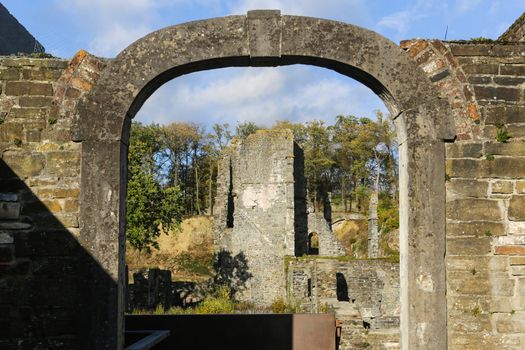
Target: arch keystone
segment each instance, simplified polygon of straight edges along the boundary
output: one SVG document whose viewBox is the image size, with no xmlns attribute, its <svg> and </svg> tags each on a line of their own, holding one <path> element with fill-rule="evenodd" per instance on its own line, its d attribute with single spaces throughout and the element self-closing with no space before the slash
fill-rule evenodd
<svg viewBox="0 0 525 350">
<path fill-rule="evenodd" d="M 280 10 L 253 10 L 247 12 L 247 20 L 249 47 L 251 59 L 266 58 L 281 58 L 282 26 L 282 19 Z"/>
</svg>

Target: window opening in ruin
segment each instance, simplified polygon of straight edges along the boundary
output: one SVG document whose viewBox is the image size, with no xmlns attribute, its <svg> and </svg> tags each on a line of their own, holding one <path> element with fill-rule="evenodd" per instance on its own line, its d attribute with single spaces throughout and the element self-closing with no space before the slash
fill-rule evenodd
<svg viewBox="0 0 525 350">
<path fill-rule="evenodd" d="M 311 232 L 308 237 L 308 254 L 311 255 L 319 255 L 319 235 L 315 232 Z"/>
<path fill-rule="evenodd" d="M 336 275 L 336 290 L 337 300 L 340 301 L 350 301 L 350 299 L 348 293 L 348 285 L 345 277 L 343 273 L 337 272 Z"/>
<path fill-rule="evenodd" d="M 312 283 L 311 278 L 308 278 L 307 283 L 307 297 L 311 297 L 312 295 Z"/>
</svg>

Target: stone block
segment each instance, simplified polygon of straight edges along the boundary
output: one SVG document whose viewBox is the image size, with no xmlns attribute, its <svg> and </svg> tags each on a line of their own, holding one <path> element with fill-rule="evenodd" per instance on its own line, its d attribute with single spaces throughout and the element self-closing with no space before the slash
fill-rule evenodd
<svg viewBox="0 0 525 350">
<path fill-rule="evenodd" d="M 516 181 L 516 192 L 519 194 L 525 194 L 525 181 Z"/>
<path fill-rule="evenodd" d="M 447 190 L 460 195 L 471 197 L 476 197 L 480 198 L 487 197 L 488 189 L 488 181 L 482 181 L 466 179 L 452 179 L 446 186 Z"/>
<path fill-rule="evenodd" d="M 517 291 L 516 289 L 517 296 L 525 296 L 525 278 L 519 278 L 517 281 Z"/>
<path fill-rule="evenodd" d="M 5 89 L 5 94 L 9 96 L 37 95 L 46 96 L 53 96 L 53 89 L 51 84 L 47 83 L 36 82 L 16 81 L 7 81 Z"/>
<path fill-rule="evenodd" d="M 482 144 L 478 143 L 468 143 L 454 142 L 456 143 L 446 144 L 446 158 L 480 158 L 482 155 Z"/>
<path fill-rule="evenodd" d="M 473 74 L 498 74 L 499 66 L 496 64 L 491 64 L 482 63 L 478 64 L 463 64 L 462 67 L 463 71 L 468 75 Z"/>
<path fill-rule="evenodd" d="M 3 221 L 5 222 L 0 222 L 0 230 L 26 230 L 31 229 L 32 226 L 31 223 L 26 222 L 10 221 Z"/>
<path fill-rule="evenodd" d="M 449 201 L 446 204 L 446 215 L 447 219 L 463 221 L 482 221 L 486 220 L 493 221 L 497 221 L 502 219 L 502 215 L 499 201 L 497 200 L 466 198 Z"/>
<path fill-rule="evenodd" d="M 43 119 L 45 116 L 45 110 L 41 108 L 12 108 L 9 114 L 9 117 L 13 118 L 30 119 Z"/>
<path fill-rule="evenodd" d="M 455 177 L 476 178 L 481 177 L 484 173 L 484 169 L 482 168 L 482 164 L 481 160 L 467 159 L 446 159 L 446 174 L 453 178 Z"/>
<path fill-rule="evenodd" d="M 489 142 L 485 143 L 485 150 L 486 154 L 497 155 L 520 156 L 525 156 L 525 142 L 511 142 L 507 143 Z"/>
<path fill-rule="evenodd" d="M 79 176 L 80 172 L 80 152 L 59 151 L 47 153 L 47 165 L 46 170 L 47 174 L 55 176 Z"/>
<path fill-rule="evenodd" d="M 500 123 L 504 124 L 521 123 L 525 122 L 525 106 L 503 106 L 491 106 L 484 109 L 485 120 L 485 124 L 492 124 L 492 125 Z"/>
<path fill-rule="evenodd" d="M 3 202 L 17 202 L 18 200 L 18 195 L 15 193 L 5 192 L 7 193 L 0 193 L 0 201 Z"/>
<path fill-rule="evenodd" d="M 511 256 L 509 261 L 511 266 L 518 265 L 525 265 L 525 256 Z"/>
<path fill-rule="evenodd" d="M 515 280 L 507 277 L 492 277 L 488 278 L 488 282 L 491 286 L 490 296 L 498 296 L 509 297 L 514 295 L 515 284 Z"/>
<path fill-rule="evenodd" d="M 0 177 L 7 177 L 10 171 L 14 172 L 18 177 L 22 178 L 36 176 L 40 174 L 44 167 L 45 157 L 40 153 L 35 153 L 12 151 L 7 151 L 2 154 L 2 159 L 7 167 L 7 169 L 0 169 L 0 174 L 3 174 Z"/>
<path fill-rule="evenodd" d="M 78 212 L 79 208 L 79 204 L 78 200 L 74 199 L 68 199 L 64 201 L 63 209 L 65 213 L 74 212 Z"/>
<path fill-rule="evenodd" d="M 521 178 L 525 172 L 525 158 L 521 157 L 520 158 L 500 157 L 496 156 L 493 160 L 457 159 L 450 159 L 446 161 L 446 172 L 450 177 L 481 178 L 489 178 L 493 177 L 506 178 Z"/>
<path fill-rule="evenodd" d="M 19 99 L 19 103 L 20 107 L 28 107 L 37 108 L 48 107 L 50 106 L 52 102 L 52 98 L 50 97 L 36 96 L 20 96 Z"/>
<path fill-rule="evenodd" d="M 4 81 L 15 80 L 19 80 L 20 78 L 20 74 L 18 69 L 14 68 L 4 68 L 0 69 L 0 80 Z"/>
<path fill-rule="evenodd" d="M 44 188 L 35 188 L 34 193 L 40 198 L 78 198 L 80 194 L 80 188 L 72 188 L 50 187 L 46 187 Z"/>
<path fill-rule="evenodd" d="M 505 234 L 505 227 L 503 223 L 487 222 L 469 222 L 455 223 L 447 222 L 446 227 L 447 236 L 500 236 Z"/>
<path fill-rule="evenodd" d="M 525 221 L 525 196 L 512 196 L 509 203 L 508 214 L 509 220 L 516 221 Z"/>
<path fill-rule="evenodd" d="M 514 235 L 525 235 L 525 221 L 509 221 L 508 226 L 508 228 L 509 234 Z"/>
<path fill-rule="evenodd" d="M 14 140 L 18 139 L 22 140 L 23 138 L 23 125 L 19 123 L 5 123 L 1 125 L 0 130 L 0 142 L 10 142 L 10 143 L 14 142 Z"/>
<path fill-rule="evenodd" d="M 14 243 L 14 241 L 13 237 L 10 233 L 0 232 L 0 244 L 10 244 Z"/>
<path fill-rule="evenodd" d="M 37 69 L 22 69 L 22 76 L 24 80 L 30 80 L 51 81 L 55 81 L 62 75 L 62 70 L 57 69 L 43 68 Z"/>
<path fill-rule="evenodd" d="M 500 333 L 525 333 L 525 312 L 517 312 L 513 313 L 509 313 L 495 314 L 494 317 L 497 331 Z"/>
<path fill-rule="evenodd" d="M 40 257 L 55 256 L 74 256 L 79 253 L 79 245 L 75 238 L 66 230 L 46 230 L 48 231 L 34 232 L 25 232 L 21 231 L 17 233 L 17 237 L 15 241 L 15 250 L 18 257 L 36 256 Z"/>
<path fill-rule="evenodd" d="M 496 76 L 493 78 L 494 82 L 498 85 L 507 86 L 518 86 L 524 83 L 525 82 L 525 78 L 523 77 L 508 77 Z"/>
<path fill-rule="evenodd" d="M 524 76 L 525 76 L 525 65 L 510 65 L 506 64 L 500 66 L 500 74 L 505 75 Z"/>
<path fill-rule="evenodd" d="M 491 244 L 492 238 L 488 237 L 455 237 L 453 238 L 449 237 L 446 242 L 447 250 L 447 255 L 485 255 L 491 253 Z"/>
<path fill-rule="evenodd" d="M 475 295 L 489 295 L 491 290 L 491 285 L 488 279 L 486 274 L 480 275 L 482 274 L 473 275 L 469 272 L 457 271 L 451 271 L 447 273 L 447 283 L 452 294 Z"/>
<path fill-rule="evenodd" d="M 0 202 L 0 219 L 16 219 L 19 217 L 20 213 L 20 203 L 14 202 Z"/>
<path fill-rule="evenodd" d="M 505 272 L 508 268 L 508 258 L 505 256 L 454 256 L 448 255 L 446 259 L 447 271 L 475 272 L 488 273 L 489 271 L 496 272 Z"/>
<path fill-rule="evenodd" d="M 483 99 L 488 100 L 518 101 L 520 100 L 522 93 L 521 89 L 516 88 L 500 87 L 484 86 L 474 85 L 474 91 L 477 98 L 483 100 Z"/>
<path fill-rule="evenodd" d="M 491 47 L 487 45 L 479 44 L 464 43 L 460 44 L 450 43 L 450 49 L 454 56 L 484 56 L 489 55 L 491 51 Z"/>
<path fill-rule="evenodd" d="M 516 265 L 518 266 L 511 266 L 510 273 L 511 271 L 511 275 L 516 276 L 525 276 L 525 266 L 521 265 Z"/>
<path fill-rule="evenodd" d="M 504 246 L 496 246 L 495 249 L 495 254 L 500 255 L 525 255 L 525 246 L 523 245 L 508 245 Z"/>
<path fill-rule="evenodd" d="M 13 247 L 12 245 L 0 245 L 0 263 L 8 263 L 14 260 L 14 256 Z"/>
<path fill-rule="evenodd" d="M 60 200 L 54 199 L 49 199 L 47 200 L 42 200 L 42 202 L 48 210 L 52 213 L 58 213 L 62 211 L 63 210 L 63 206 Z"/>
<path fill-rule="evenodd" d="M 513 182 L 511 181 L 507 181 L 502 180 L 498 181 L 492 182 L 491 187 L 491 192 L 495 194 L 511 194 L 513 191 Z"/>
</svg>

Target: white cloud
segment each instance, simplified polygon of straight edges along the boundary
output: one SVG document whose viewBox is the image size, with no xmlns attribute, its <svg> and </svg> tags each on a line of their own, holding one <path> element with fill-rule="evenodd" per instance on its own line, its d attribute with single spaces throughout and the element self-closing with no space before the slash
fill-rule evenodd
<svg viewBox="0 0 525 350">
<path fill-rule="evenodd" d="M 92 33 L 89 46 L 84 48 L 97 55 L 113 57 L 134 41 L 148 33 L 153 31 L 155 20 L 158 18 L 160 9 L 170 3 L 166 0 L 93 0 L 87 1 L 83 0 L 61 1 L 56 0 L 57 7 L 65 14 L 74 18 L 80 23 L 84 31 Z"/>
<path fill-rule="evenodd" d="M 477 6 L 478 6 L 481 1 L 482 0 L 458 0 L 455 8 L 457 12 L 457 13 L 462 14 L 467 13 L 465 12 L 471 11 Z"/>
<path fill-rule="evenodd" d="M 407 34 L 415 23 L 416 22 L 428 17 L 436 5 L 434 0 L 417 0 L 416 2 L 402 10 L 394 12 L 379 19 L 376 26 L 378 31 L 380 32 L 384 29 L 389 29 L 395 31 L 394 38 L 390 37 L 396 41 L 406 39 Z"/>
<path fill-rule="evenodd" d="M 209 125 L 226 122 L 233 126 L 242 121 L 252 121 L 260 125 L 269 126 L 277 120 L 289 120 L 302 122 L 314 119 L 322 119 L 332 123 L 335 116 L 342 114 L 353 114 L 361 116 L 372 116 L 375 109 L 385 109 L 381 101 L 366 87 L 350 79 L 323 69 L 302 66 L 276 68 L 226 69 L 219 72 L 215 71 L 203 72 L 178 78 L 164 86 L 148 99 L 136 118 L 146 123 L 153 122 L 163 124 L 175 121 L 191 121 Z"/>
<path fill-rule="evenodd" d="M 304 0 L 300 1 L 294 0 L 234 0 L 229 3 L 228 8 L 232 14 L 241 14 L 245 13 L 249 10 L 260 9 L 279 9 L 283 14 L 292 15 L 299 15 L 323 18 L 339 20 L 351 22 L 363 21 L 369 17 L 365 4 L 363 0 L 326 0 L 322 1 L 316 0 Z"/>
</svg>

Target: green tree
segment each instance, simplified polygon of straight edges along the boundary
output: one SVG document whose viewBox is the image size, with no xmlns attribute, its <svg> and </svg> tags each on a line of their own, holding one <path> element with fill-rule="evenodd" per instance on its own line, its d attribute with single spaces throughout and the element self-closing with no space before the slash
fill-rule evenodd
<svg viewBox="0 0 525 350">
<path fill-rule="evenodd" d="M 160 228 L 171 229 L 177 229 L 182 219 L 181 197 L 179 187 L 166 184 L 162 184 L 158 175 L 159 165 L 156 161 L 156 155 L 161 148 L 159 141 L 159 128 L 155 126 L 146 127 L 137 122 L 132 124 L 128 154 L 128 178 L 126 222 L 126 236 L 128 243 L 139 250 L 148 249 L 158 246 L 156 240 L 161 231 Z"/>
<path fill-rule="evenodd" d="M 243 139 L 254 133 L 258 130 L 261 129 L 258 125 L 252 122 L 243 122 L 238 124 L 236 128 L 236 136 Z"/>
</svg>

